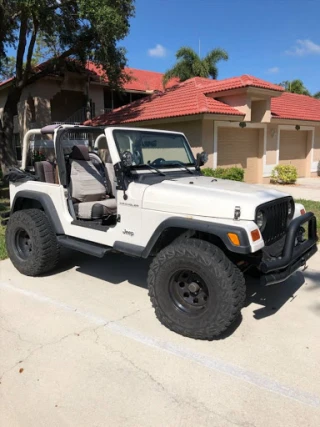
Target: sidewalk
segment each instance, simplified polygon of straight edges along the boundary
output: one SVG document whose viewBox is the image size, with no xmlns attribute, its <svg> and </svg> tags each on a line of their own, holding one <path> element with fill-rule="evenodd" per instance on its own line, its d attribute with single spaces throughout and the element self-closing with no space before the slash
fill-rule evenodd
<svg viewBox="0 0 320 427">
<path fill-rule="evenodd" d="M 316 201 L 320 202 L 320 177 L 318 178 L 302 178 L 298 179 L 296 185 L 284 185 L 264 184 L 263 186 L 269 189 L 275 189 L 287 193 L 291 195 L 296 199 L 304 199 Z"/>
</svg>

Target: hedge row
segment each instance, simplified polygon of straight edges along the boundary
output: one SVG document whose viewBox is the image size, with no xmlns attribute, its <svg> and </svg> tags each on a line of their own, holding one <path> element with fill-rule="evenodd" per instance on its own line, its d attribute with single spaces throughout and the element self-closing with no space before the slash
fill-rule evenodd
<svg viewBox="0 0 320 427">
<path fill-rule="evenodd" d="M 201 169 L 202 173 L 206 176 L 218 178 L 231 180 L 243 182 L 244 180 L 244 169 L 238 167 L 234 167 L 226 168 L 219 167 L 215 169 L 207 168 L 205 168 Z"/>
</svg>

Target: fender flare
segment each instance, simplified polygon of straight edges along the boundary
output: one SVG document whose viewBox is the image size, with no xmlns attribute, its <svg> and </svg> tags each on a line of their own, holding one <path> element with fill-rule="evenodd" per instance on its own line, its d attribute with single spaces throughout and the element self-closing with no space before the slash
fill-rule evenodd
<svg viewBox="0 0 320 427">
<path fill-rule="evenodd" d="M 57 211 L 53 202 L 49 195 L 44 193 L 28 190 L 21 190 L 16 193 L 11 206 L 11 214 L 17 211 L 21 210 L 19 205 L 24 200 L 34 200 L 40 203 L 52 226 L 56 233 L 60 235 L 65 234 L 60 220 Z"/>
<path fill-rule="evenodd" d="M 154 232 L 147 245 L 144 247 L 118 241 L 114 243 L 114 249 L 127 254 L 140 257 L 147 258 L 150 254 L 154 246 L 161 235 L 167 228 L 178 228 L 203 232 L 219 237 L 229 251 L 240 254 L 247 254 L 251 253 L 251 248 L 248 236 L 246 230 L 239 226 L 229 225 L 185 218 L 177 217 L 173 217 L 167 219 L 160 224 Z M 227 235 L 230 232 L 235 233 L 239 237 L 241 244 L 239 247 L 232 244 Z"/>
</svg>

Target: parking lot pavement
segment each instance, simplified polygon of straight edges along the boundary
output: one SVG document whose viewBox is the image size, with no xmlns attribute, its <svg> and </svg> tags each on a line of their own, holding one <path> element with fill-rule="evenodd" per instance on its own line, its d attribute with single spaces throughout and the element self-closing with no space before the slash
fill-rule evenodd
<svg viewBox="0 0 320 427">
<path fill-rule="evenodd" d="M 249 284 L 247 302 L 240 319 L 222 339 L 210 342 L 187 339 L 167 330 L 156 319 L 147 294 L 146 281 L 148 262 L 114 254 L 110 254 L 101 260 L 74 253 L 65 255 L 63 265 L 55 274 L 41 278 L 30 278 L 19 275 L 8 260 L 0 262 L 0 344 L 0 425 L 7 427 L 96 426 L 211 426 L 273 426 L 320 426 L 320 256 L 304 273 L 298 272 L 284 284 L 262 289 L 253 283 Z"/>
</svg>

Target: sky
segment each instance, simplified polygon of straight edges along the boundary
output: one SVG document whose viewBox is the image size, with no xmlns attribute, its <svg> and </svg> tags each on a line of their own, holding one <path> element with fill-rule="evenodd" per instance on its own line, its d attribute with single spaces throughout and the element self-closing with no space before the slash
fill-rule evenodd
<svg viewBox="0 0 320 427">
<path fill-rule="evenodd" d="M 128 66 L 155 71 L 163 72 L 175 64 L 175 52 L 182 46 L 190 46 L 198 52 L 200 39 L 200 53 L 202 57 L 212 49 L 219 47 L 225 49 L 229 55 L 229 60 L 218 63 L 219 79 L 245 74 L 249 74 L 275 83 L 300 78 L 312 94 L 320 90 L 320 0 L 167 0 L 136 0 L 136 15 L 131 21 L 130 34 L 119 44 L 127 49 Z"/>
</svg>

